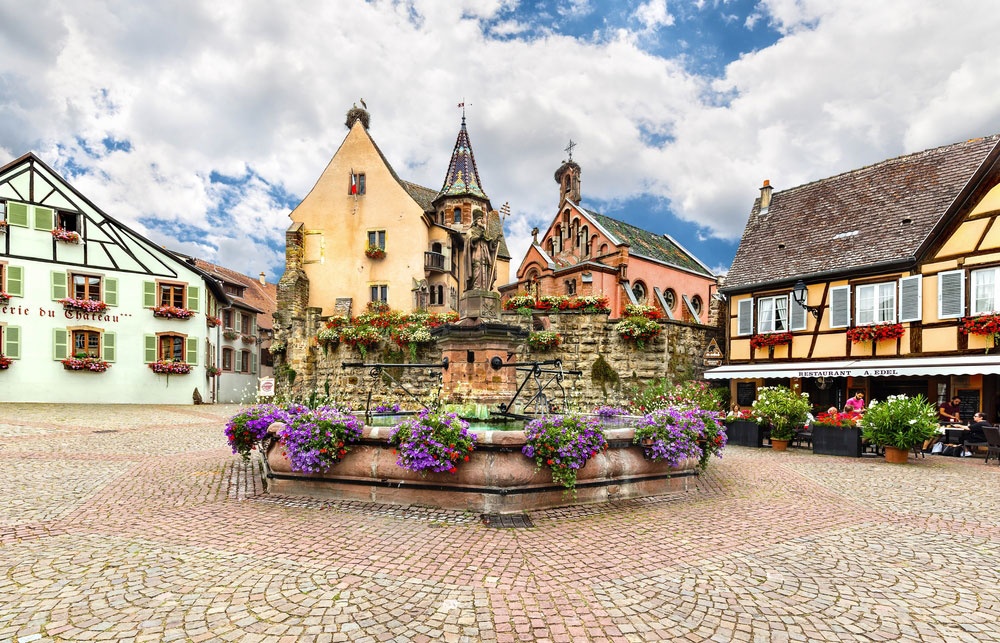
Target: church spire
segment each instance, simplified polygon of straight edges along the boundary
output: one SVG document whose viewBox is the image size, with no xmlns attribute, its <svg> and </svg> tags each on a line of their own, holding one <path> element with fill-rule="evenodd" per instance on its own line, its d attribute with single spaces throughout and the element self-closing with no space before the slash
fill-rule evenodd
<svg viewBox="0 0 1000 643">
<path fill-rule="evenodd" d="M 482 189 L 474 156 L 467 130 L 464 109 L 460 129 L 443 186 L 437 198 L 463 196 L 469 196 L 485 200 L 489 200 Z"/>
</svg>

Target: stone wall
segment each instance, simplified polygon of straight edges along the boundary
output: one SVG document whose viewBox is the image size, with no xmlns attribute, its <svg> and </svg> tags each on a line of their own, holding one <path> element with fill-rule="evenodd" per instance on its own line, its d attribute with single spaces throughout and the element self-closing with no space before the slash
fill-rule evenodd
<svg viewBox="0 0 1000 643">
<path fill-rule="evenodd" d="M 582 371 L 581 375 L 566 375 L 562 383 L 567 392 L 570 410 L 590 410 L 603 403 L 614 402 L 620 389 L 665 377 L 678 381 L 700 377 L 704 371 L 703 356 L 710 340 L 714 337 L 721 346 L 724 338 L 720 328 L 667 320 L 662 321 L 663 333 L 641 349 L 619 338 L 613 329 L 618 320 L 609 320 L 608 315 L 563 312 L 522 316 L 515 313 L 504 313 L 500 322 L 526 330 L 553 330 L 563 335 L 563 344 L 551 352 L 532 352 L 524 342 L 513 342 L 510 350 L 513 354 L 507 363 L 561 359 L 563 371 Z M 287 348 L 276 356 L 275 370 L 279 392 L 305 399 L 312 391 L 324 395 L 328 389 L 336 399 L 353 407 L 363 407 L 371 390 L 373 406 L 379 403 L 413 401 L 400 387 L 383 378 L 371 378 L 371 368 L 344 368 L 342 363 L 397 363 L 440 364 L 443 353 L 437 344 L 421 348 L 414 357 L 405 349 L 378 347 L 363 357 L 359 351 L 343 345 L 323 347 L 315 344 L 313 338 L 324 321 L 318 308 L 307 308 L 303 317 L 282 317 Z M 441 368 L 389 368 L 385 369 L 418 398 L 424 399 L 437 392 L 441 384 Z M 468 387 L 455 387 L 454 391 L 443 391 L 442 397 L 450 403 L 476 404 L 477 399 L 469 399 Z M 561 406 L 562 396 L 553 384 L 545 392 L 551 401 Z M 525 375 L 519 371 L 516 380 L 510 383 L 511 396 Z M 294 383 L 288 386 L 288 368 L 295 372 Z M 525 399 L 534 389 L 529 385 L 518 399 Z"/>
</svg>

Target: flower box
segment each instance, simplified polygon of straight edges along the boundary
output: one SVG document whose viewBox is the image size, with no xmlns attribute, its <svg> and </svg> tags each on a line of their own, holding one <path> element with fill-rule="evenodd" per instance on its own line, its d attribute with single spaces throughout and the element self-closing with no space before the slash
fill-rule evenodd
<svg viewBox="0 0 1000 643">
<path fill-rule="evenodd" d="M 643 316 L 632 316 L 626 318 L 615 325 L 614 330 L 623 340 L 634 343 L 639 349 L 643 349 L 646 342 L 656 337 L 661 333 L 662 329 L 659 323 Z"/>
<path fill-rule="evenodd" d="M 89 299 L 80 299 L 67 297 L 58 301 L 63 305 L 65 310 L 79 310 L 87 312 L 95 313 L 104 312 L 107 308 L 107 304 L 101 301 Z"/>
<path fill-rule="evenodd" d="M 756 334 L 751 337 L 750 344 L 752 349 L 789 344 L 793 341 L 793 335 L 789 332 L 784 332 L 780 333 L 772 333 Z"/>
<path fill-rule="evenodd" d="M 384 258 L 386 256 L 386 252 L 384 249 L 377 246 L 368 246 L 365 250 L 365 256 L 371 259 L 379 260 Z"/>
<path fill-rule="evenodd" d="M 215 377 L 220 376 L 222 372 L 221 368 L 214 366 L 209 366 L 206 370 L 206 377 Z"/>
<path fill-rule="evenodd" d="M 813 453 L 817 454 L 853 457 L 861 457 L 862 451 L 861 428 L 856 426 L 848 427 L 816 423 L 812 425 L 812 439 Z"/>
<path fill-rule="evenodd" d="M 78 371 L 86 371 L 100 373 L 106 371 L 111 365 L 107 362 L 95 357 L 72 357 L 61 360 L 65 370 Z"/>
<path fill-rule="evenodd" d="M 76 232 L 67 230 L 63 228 L 56 228 L 51 231 L 51 233 L 54 239 L 65 243 L 78 244 L 80 241 L 80 235 Z"/>
<path fill-rule="evenodd" d="M 191 318 L 195 313 L 194 311 L 183 308 L 171 306 L 155 306 L 151 308 L 155 317 L 178 319 L 185 320 Z"/>
<path fill-rule="evenodd" d="M 229 340 L 235 340 L 240 337 L 240 333 L 234 330 L 230 329 L 223 330 L 223 335 L 224 339 Z"/>
<path fill-rule="evenodd" d="M 6 233 L 8 224 L 6 220 L 0 220 L 0 234 L 2 234 Z"/>
<path fill-rule="evenodd" d="M 853 343 L 876 342 L 887 339 L 892 340 L 897 339 L 903 336 L 905 332 L 901 323 L 880 323 L 878 324 L 871 324 L 852 328 L 847 331 L 847 337 Z"/>
<path fill-rule="evenodd" d="M 161 360 L 147 364 L 154 373 L 163 374 L 188 374 L 191 369 L 191 365 L 184 362 L 180 362 L 171 360 Z"/>
<path fill-rule="evenodd" d="M 756 422 L 748 420 L 734 420 L 726 422 L 726 431 L 728 438 L 728 444 L 748 447 L 763 448 L 764 428 Z"/>
<path fill-rule="evenodd" d="M 209 328 L 213 328 L 217 327 L 221 325 L 221 320 L 219 317 L 215 317 L 208 315 L 206 318 L 206 323 Z"/>
<path fill-rule="evenodd" d="M 249 335 L 245 334 L 241 336 L 241 341 L 245 344 L 256 344 L 256 337 Z"/>
<path fill-rule="evenodd" d="M 9 303 L 10 299 L 10 295 L 4 291 L 0 291 L 0 305 L 6 305 Z"/>
<path fill-rule="evenodd" d="M 10 367 L 13 362 L 13 359 L 2 355 L 0 355 L 0 370 L 6 370 Z"/>
</svg>

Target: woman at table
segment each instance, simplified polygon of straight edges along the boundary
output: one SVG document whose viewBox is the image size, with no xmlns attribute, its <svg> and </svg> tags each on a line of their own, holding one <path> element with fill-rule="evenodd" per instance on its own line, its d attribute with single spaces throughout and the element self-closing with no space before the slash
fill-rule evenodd
<svg viewBox="0 0 1000 643">
<path fill-rule="evenodd" d="M 961 398 L 955 394 L 950 402 L 946 402 L 939 406 L 938 413 L 938 421 L 942 424 L 961 424 L 960 409 Z"/>
</svg>

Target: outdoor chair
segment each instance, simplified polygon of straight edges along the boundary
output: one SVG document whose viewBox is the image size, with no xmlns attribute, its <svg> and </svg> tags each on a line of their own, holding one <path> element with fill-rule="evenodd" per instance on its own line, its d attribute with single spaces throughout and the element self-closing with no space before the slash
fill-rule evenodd
<svg viewBox="0 0 1000 643">
<path fill-rule="evenodd" d="M 989 443 L 987 441 L 975 440 L 964 440 L 962 444 L 964 450 L 966 450 L 973 454 L 977 454 L 980 447 L 988 447 Z"/>
<path fill-rule="evenodd" d="M 803 428 L 805 429 L 798 430 L 792 440 L 791 446 L 805 447 L 812 448 L 812 433 L 810 428 Z"/>
<path fill-rule="evenodd" d="M 984 462 L 988 463 L 991 457 L 995 457 L 1000 465 L 1000 428 L 996 427 L 983 427 L 987 442 L 987 451 L 986 458 Z"/>
</svg>

